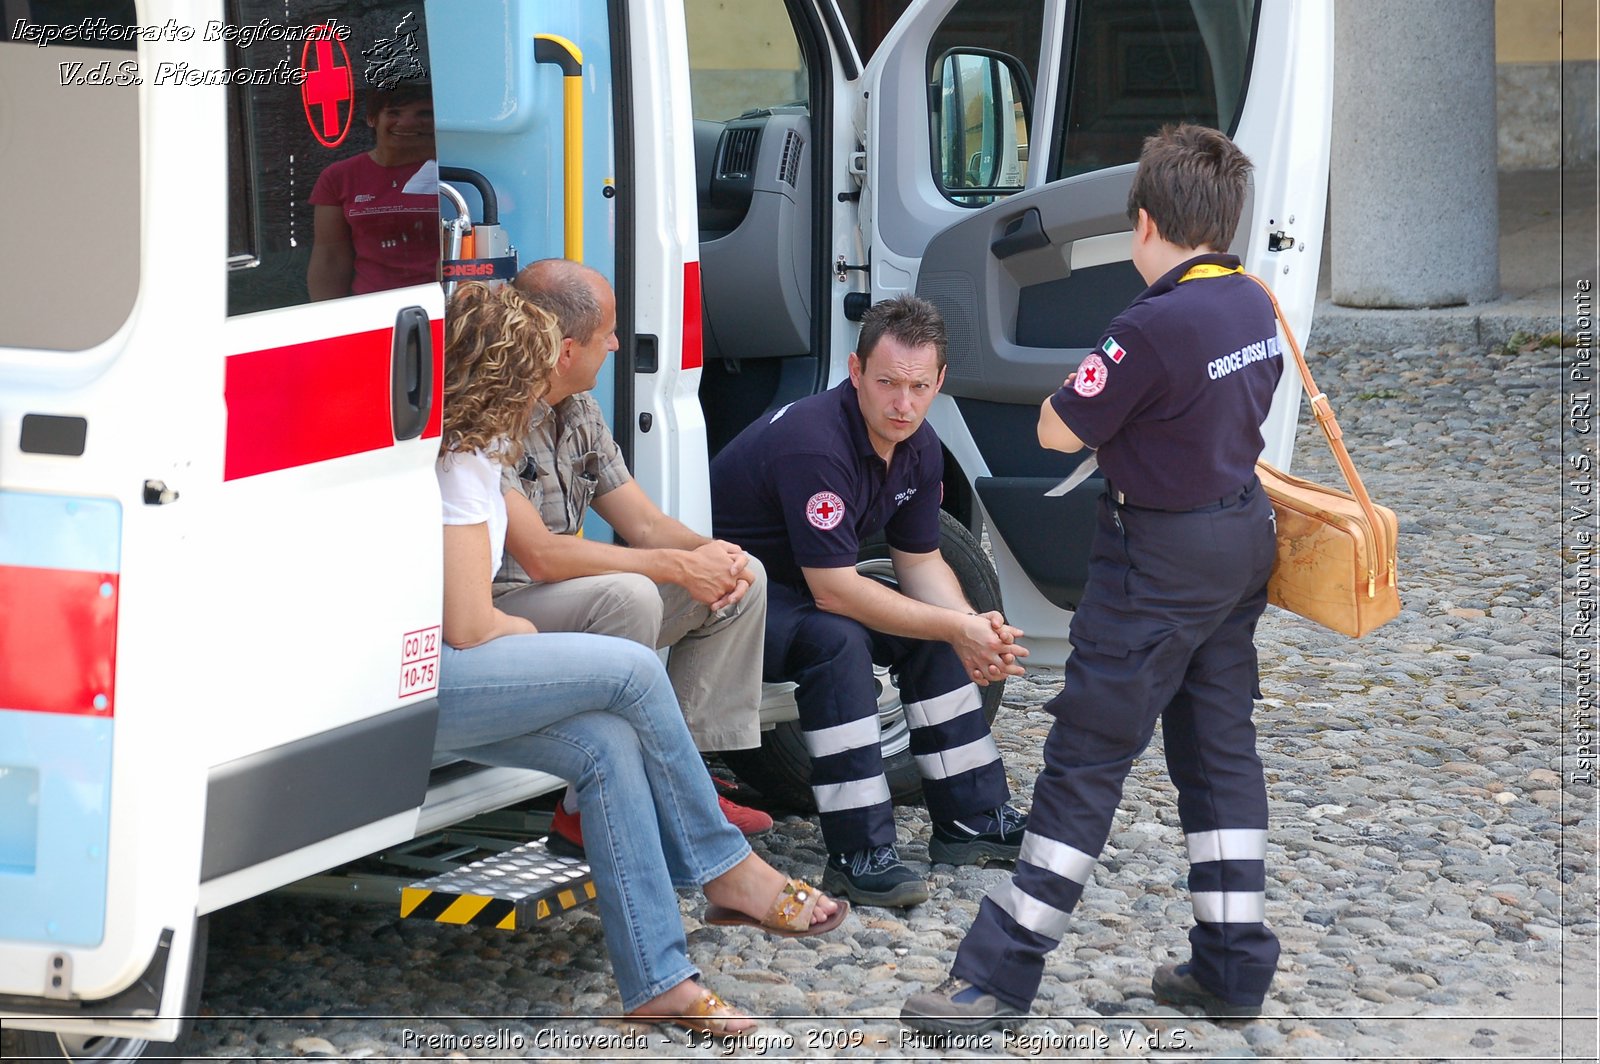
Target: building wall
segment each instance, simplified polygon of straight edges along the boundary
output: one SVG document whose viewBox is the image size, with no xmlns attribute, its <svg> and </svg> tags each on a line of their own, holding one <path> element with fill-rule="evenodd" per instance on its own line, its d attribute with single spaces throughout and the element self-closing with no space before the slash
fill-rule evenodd
<svg viewBox="0 0 1600 1064">
<path fill-rule="evenodd" d="M 1554 169 L 1566 165 L 1593 165 L 1596 161 L 1596 109 L 1597 45 L 1597 0 L 1496 0 L 1496 40 L 1499 167 L 1503 169 Z"/>
<path fill-rule="evenodd" d="M 693 117 L 722 122 L 753 106 L 776 106 L 806 99 L 807 88 L 799 46 L 782 0 L 686 0 L 685 11 L 689 32 Z"/>
</svg>

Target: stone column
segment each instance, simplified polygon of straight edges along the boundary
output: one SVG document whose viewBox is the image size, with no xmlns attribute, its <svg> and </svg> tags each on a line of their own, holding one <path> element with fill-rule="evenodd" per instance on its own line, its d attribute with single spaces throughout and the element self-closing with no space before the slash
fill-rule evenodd
<svg viewBox="0 0 1600 1064">
<path fill-rule="evenodd" d="M 1346 306 L 1384 308 L 1443 306 L 1490 301 L 1499 295 L 1494 0 L 1339 0 L 1336 12 L 1333 140 L 1330 171 L 1331 289 L 1333 301 Z"/>
</svg>

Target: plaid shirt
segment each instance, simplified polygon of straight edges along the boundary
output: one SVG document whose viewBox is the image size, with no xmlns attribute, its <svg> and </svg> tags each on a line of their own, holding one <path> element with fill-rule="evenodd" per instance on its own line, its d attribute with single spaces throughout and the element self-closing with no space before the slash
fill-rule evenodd
<svg viewBox="0 0 1600 1064">
<path fill-rule="evenodd" d="M 553 408 L 541 400 L 536 403 L 529 432 L 524 441 L 525 455 L 519 469 L 504 468 L 501 481 L 503 491 L 518 490 L 534 504 L 550 532 L 557 534 L 579 534 L 590 501 L 632 480 L 596 400 L 586 391 L 567 398 Z M 494 583 L 496 593 L 533 581 L 508 553 Z"/>
</svg>

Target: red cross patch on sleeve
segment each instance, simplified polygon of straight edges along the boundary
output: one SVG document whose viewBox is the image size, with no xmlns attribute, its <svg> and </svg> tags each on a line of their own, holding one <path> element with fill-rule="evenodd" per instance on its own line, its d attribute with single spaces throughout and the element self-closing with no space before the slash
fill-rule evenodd
<svg viewBox="0 0 1600 1064">
<path fill-rule="evenodd" d="M 1091 352 L 1081 363 L 1073 379 L 1073 391 L 1086 398 L 1096 396 L 1105 388 L 1107 379 L 1107 367 L 1098 353 Z"/>
<path fill-rule="evenodd" d="M 813 495 L 806 504 L 806 516 L 809 523 L 820 530 L 830 530 L 840 524 L 845 514 L 845 506 L 843 501 L 836 493 L 823 491 Z"/>
</svg>

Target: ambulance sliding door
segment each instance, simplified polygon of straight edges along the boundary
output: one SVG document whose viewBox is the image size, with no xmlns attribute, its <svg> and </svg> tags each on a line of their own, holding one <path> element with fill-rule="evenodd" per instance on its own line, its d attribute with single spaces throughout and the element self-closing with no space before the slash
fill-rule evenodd
<svg viewBox="0 0 1600 1064">
<path fill-rule="evenodd" d="M 234 89 L 228 102 L 229 174 L 228 315 L 225 330 L 227 436 L 214 534 L 227 542 L 231 565 L 216 575 L 219 623 L 214 650 L 227 684 L 216 693 L 201 902 L 209 909 L 408 837 L 424 792 L 431 753 L 440 648 L 441 518 L 433 469 L 441 427 L 443 334 L 437 186 L 427 29 L 421 5 L 405 2 L 352 5 L 322 0 L 240 0 L 227 6 L 229 21 L 247 30 L 259 24 L 331 27 L 315 41 L 236 40 L 228 58 L 256 71 L 282 63 L 305 72 L 304 85 L 274 83 Z"/>
<path fill-rule="evenodd" d="M 1331 15 L 1327 4 L 1215 0 L 938 0 L 902 19 L 870 66 L 869 157 L 864 203 L 874 235 L 874 298 L 912 289 L 942 308 L 949 330 L 949 370 L 932 421 L 968 477 L 982 506 L 1009 616 L 1026 630 L 1041 661 L 1056 657 L 1084 582 L 1098 478 L 1063 498 L 1043 497 L 1081 458 L 1039 449 L 1034 435 L 1039 404 L 1083 359 L 1113 315 L 1145 287 L 1132 265 L 1126 198 L 1142 140 L 1165 123 L 1194 122 L 1227 130 L 1255 162 L 1254 186 L 1232 250 L 1275 286 L 1291 319 L 1303 328 L 1310 320 L 1320 245 L 1331 93 Z M 1287 374 L 1267 426 L 1267 458 L 1282 462 L 1292 446 L 1299 385 Z"/>
</svg>

